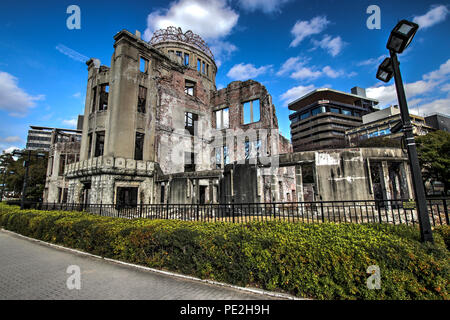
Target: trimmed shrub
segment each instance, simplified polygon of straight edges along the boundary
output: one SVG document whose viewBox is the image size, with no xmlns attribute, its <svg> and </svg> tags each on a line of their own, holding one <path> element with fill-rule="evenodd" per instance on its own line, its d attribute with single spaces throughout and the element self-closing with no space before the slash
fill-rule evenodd
<svg viewBox="0 0 450 320">
<path fill-rule="evenodd" d="M 0 204 L 0 227 L 31 237 L 63 245 L 106 257 L 166 270 L 243 286 L 259 287 L 264 289 L 285 292 L 301 297 L 321 299 L 448 299 L 450 253 L 447 249 L 442 234 L 448 242 L 448 230 L 435 232 L 435 245 L 421 243 L 418 229 L 402 225 L 372 224 L 335 224 L 331 223 L 315 224 L 291 223 L 277 221 L 242 223 L 243 224 L 190 222 L 174 220 L 150 220 L 140 219 L 132 220 L 95 216 L 88 213 L 27 210 L 21 211 L 16 207 Z M 367 268 L 371 265 L 379 265 L 381 273 L 381 290 L 371 290 L 367 288 Z"/>
</svg>

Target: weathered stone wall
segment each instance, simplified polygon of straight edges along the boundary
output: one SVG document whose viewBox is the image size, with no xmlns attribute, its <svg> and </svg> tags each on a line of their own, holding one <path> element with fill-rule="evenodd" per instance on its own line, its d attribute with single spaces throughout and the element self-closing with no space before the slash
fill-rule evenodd
<svg viewBox="0 0 450 320">
<path fill-rule="evenodd" d="M 252 141 L 259 139 L 264 143 L 264 156 L 292 151 L 290 143 L 278 133 L 278 125 L 271 97 L 264 86 L 253 80 L 232 82 L 224 89 L 217 91 L 215 84 L 216 66 L 214 61 L 198 48 L 186 43 L 174 41 L 162 42 L 153 46 L 127 31 L 121 31 L 115 35 L 114 51 L 110 67 L 99 66 L 93 58 L 88 63 L 88 80 L 86 96 L 85 113 L 80 157 L 81 161 L 69 166 L 66 171 L 66 177 L 70 180 L 69 187 L 70 201 L 88 201 L 92 203 L 115 203 L 117 185 L 139 187 L 139 201 L 158 204 L 161 200 L 161 188 L 164 184 L 165 202 L 190 203 L 201 201 L 218 201 L 219 195 L 218 177 L 215 173 L 205 178 L 199 173 L 216 170 L 215 147 L 223 145 L 222 130 L 216 130 L 214 111 L 224 107 L 229 107 L 229 128 L 226 143 L 229 147 L 229 163 L 245 160 L 244 142 L 246 138 Z M 162 180 L 155 184 L 158 175 L 169 176 L 185 171 L 185 152 L 195 152 L 195 172 L 198 176 Z M 243 124 L 243 103 L 259 98 L 260 104 L 260 120 L 253 123 Z M 271 190 L 266 188 L 266 175 L 256 170 L 256 179 L 253 199 L 260 201 L 270 201 Z M 284 190 L 295 188 L 293 169 L 276 169 L 269 176 L 278 175 Z M 108 110 L 98 110 L 99 90 L 94 101 L 93 88 L 109 84 Z M 144 134 L 143 160 L 134 160 L 136 131 Z M 185 113 L 198 114 L 194 136 L 185 130 Z M 147 88 L 146 113 L 137 112 L 139 86 Z M 102 156 L 95 157 L 96 135 L 99 131 L 105 131 L 104 151 Z M 185 65 L 183 58 L 171 53 L 172 50 L 190 54 L 189 64 Z M 209 65 L 207 73 L 197 70 L 197 58 Z M 194 94 L 190 95 L 185 92 L 185 81 L 195 83 Z M 283 201 L 290 200 L 285 191 L 278 200 Z M 146 61 L 146 71 L 140 70 L 142 58 Z"/>
</svg>

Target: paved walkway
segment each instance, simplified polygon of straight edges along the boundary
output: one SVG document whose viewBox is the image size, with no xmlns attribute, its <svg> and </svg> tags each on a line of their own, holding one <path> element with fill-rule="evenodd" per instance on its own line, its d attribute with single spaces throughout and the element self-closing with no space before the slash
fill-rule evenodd
<svg viewBox="0 0 450 320">
<path fill-rule="evenodd" d="M 241 300 L 266 299 L 270 297 L 240 291 L 235 289 L 202 283 L 120 265 L 110 262 L 52 247 L 29 240 L 20 237 L 0 230 L 0 300 L 9 299 L 135 299 L 158 299 L 177 300 L 218 299 L 222 300 L 237 299 Z M 74 289 L 69 290 L 66 283 L 71 274 L 66 272 L 69 265 L 76 265 L 80 267 L 81 273 L 81 290 Z"/>
</svg>

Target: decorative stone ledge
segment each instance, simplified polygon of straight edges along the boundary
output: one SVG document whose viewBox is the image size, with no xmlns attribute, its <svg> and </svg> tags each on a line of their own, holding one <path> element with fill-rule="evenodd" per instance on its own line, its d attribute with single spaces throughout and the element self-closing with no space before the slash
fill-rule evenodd
<svg viewBox="0 0 450 320">
<path fill-rule="evenodd" d="M 102 174 L 136 175 L 137 176 L 153 176 L 155 171 L 155 163 L 151 161 L 143 161 L 131 159 L 119 158 L 101 156 L 70 164 L 66 166 L 64 173 L 67 178 L 74 178 L 78 177 Z"/>
</svg>

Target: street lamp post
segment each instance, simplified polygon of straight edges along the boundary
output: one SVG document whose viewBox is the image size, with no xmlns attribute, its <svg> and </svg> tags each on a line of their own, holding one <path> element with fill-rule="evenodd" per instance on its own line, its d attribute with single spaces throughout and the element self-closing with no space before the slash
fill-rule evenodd
<svg viewBox="0 0 450 320">
<path fill-rule="evenodd" d="M 28 181 L 29 169 L 29 167 L 31 159 L 31 150 L 27 149 L 27 160 L 24 161 L 25 172 L 21 195 L 20 208 L 22 210 L 24 209 L 25 199 L 26 190 Z M 14 151 L 12 155 L 23 155 L 23 152 L 18 151 Z M 39 153 L 35 155 L 37 158 L 42 157 L 44 157 L 44 155 Z"/>
<path fill-rule="evenodd" d="M 386 58 L 379 67 L 377 74 L 377 78 L 385 82 L 389 82 L 392 77 L 394 77 L 398 101 L 399 103 L 404 134 L 413 181 L 413 185 L 417 206 L 420 229 L 421 237 L 422 242 L 433 242 L 431 226 L 427 209 L 421 169 L 419 165 L 418 156 L 405 93 L 397 56 L 397 53 L 401 53 L 407 48 L 418 29 L 419 25 L 402 19 L 397 25 L 391 33 L 387 46 L 390 52 L 390 58 Z"/>
<path fill-rule="evenodd" d="M 21 200 L 20 209 L 22 210 L 24 209 L 25 195 L 26 190 L 29 171 L 29 166 L 31 158 L 31 150 L 28 150 L 28 156 L 24 163 L 25 169 L 24 181 L 23 183 L 21 196 Z"/>
</svg>

